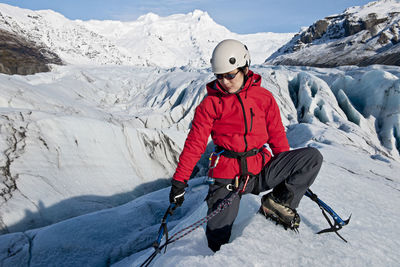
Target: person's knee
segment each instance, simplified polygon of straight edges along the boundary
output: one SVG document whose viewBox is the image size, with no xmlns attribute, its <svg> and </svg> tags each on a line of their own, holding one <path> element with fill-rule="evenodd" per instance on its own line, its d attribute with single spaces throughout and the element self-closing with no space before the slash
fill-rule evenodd
<svg viewBox="0 0 400 267">
<path fill-rule="evenodd" d="M 323 156 L 319 150 L 313 147 L 308 147 L 307 150 L 307 152 L 312 160 L 315 164 L 315 166 L 321 167 L 323 160 Z"/>
</svg>

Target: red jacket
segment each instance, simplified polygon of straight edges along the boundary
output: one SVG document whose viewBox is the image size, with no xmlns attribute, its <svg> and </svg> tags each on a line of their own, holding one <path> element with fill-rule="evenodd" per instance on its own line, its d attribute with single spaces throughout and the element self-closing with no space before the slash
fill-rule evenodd
<svg viewBox="0 0 400 267">
<path fill-rule="evenodd" d="M 173 179 L 184 182 L 189 179 L 194 167 L 204 152 L 208 142 L 210 133 L 215 145 L 237 152 L 242 152 L 261 147 L 267 142 L 274 154 L 289 150 L 289 146 L 281 119 L 279 109 L 273 95 L 267 90 L 261 87 L 261 76 L 250 71 L 246 83 L 242 90 L 236 94 L 230 94 L 223 90 L 220 84 L 215 80 L 207 84 L 207 90 L 208 94 L 196 109 L 191 129 L 188 135 L 175 173 Z M 211 177 L 218 178 L 233 179 L 236 175 L 240 175 L 240 165 L 238 160 L 221 156 L 219 162 L 215 168 L 208 172 Z M 264 164 L 270 160 L 271 154 L 265 147 L 261 153 L 247 158 L 248 171 L 257 175 L 263 167 L 263 158 L 262 153 L 266 156 Z"/>
</svg>

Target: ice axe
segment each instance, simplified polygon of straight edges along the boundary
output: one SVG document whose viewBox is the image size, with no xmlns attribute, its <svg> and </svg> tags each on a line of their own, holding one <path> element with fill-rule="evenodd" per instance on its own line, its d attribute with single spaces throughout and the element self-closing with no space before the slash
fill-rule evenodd
<svg viewBox="0 0 400 267">
<path fill-rule="evenodd" d="M 328 222 L 331 227 L 320 231 L 316 234 L 319 234 L 331 232 L 335 232 L 341 239 L 347 243 L 347 239 L 346 241 L 338 232 L 342 227 L 347 225 L 351 218 L 351 214 L 350 216 L 347 220 L 343 220 L 335 211 L 320 199 L 309 189 L 305 192 L 305 195 L 318 204 L 325 218 Z M 329 219 L 328 215 L 325 213 L 328 213 L 333 219 L 334 223 L 332 223 Z"/>
</svg>

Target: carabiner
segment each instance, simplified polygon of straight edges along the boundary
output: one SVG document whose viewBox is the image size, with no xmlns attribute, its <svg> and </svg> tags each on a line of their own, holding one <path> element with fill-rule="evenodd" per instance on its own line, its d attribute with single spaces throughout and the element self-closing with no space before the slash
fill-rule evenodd
<svg viewBox="0 0 400 267">
<path fill-rule="evenodd" d="M 216 167 L 219 161 L 221 154 L 225 151 L 223 150 L 219 151 L 221 152 L 215 153 L 215 151 L 214 151 L 210 154 L 209 161 L 209 169 L 212 169 Z M 212 156 L 216 155 L 217 157 L 214 162 L 214 164 L 215 165 L 211 166 L 212 158 Z"/>
<path fill-rule="evenodd" d="M 215 183 L 215 179 L 211 177 L 207 177 L 206 179 L 205 177 L 205 183 L 209 185 L 214 185 Z"/>
<path fill-rule="evenodd" d="M 244 183 L 243 187 L 240 191 L 239 193 L 241 194 L 245 192 L 247 186 L 250 176 L 248 175 L 247 174 L 246 179 Z"/>
</svg>

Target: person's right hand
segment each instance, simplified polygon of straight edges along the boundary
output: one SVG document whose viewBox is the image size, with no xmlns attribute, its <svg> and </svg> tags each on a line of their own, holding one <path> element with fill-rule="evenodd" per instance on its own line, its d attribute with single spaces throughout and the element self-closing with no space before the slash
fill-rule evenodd
<svg viewBox="0 0 400 267">
<path fill-rule="evenodd" d="M 170 203 L 174 204 L 178 206 L 181 206 L 184 201 L 185 188 L 187 187 L 187 184 L 176 180 L 172 180 L 172 184 L 170 193 L 169 195 L 169 199 Z"/>
</svg>

